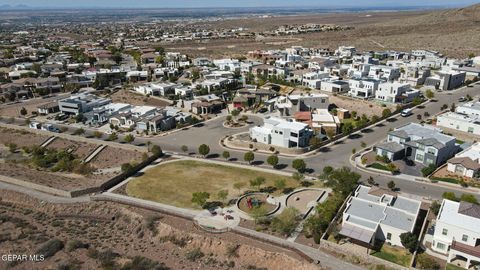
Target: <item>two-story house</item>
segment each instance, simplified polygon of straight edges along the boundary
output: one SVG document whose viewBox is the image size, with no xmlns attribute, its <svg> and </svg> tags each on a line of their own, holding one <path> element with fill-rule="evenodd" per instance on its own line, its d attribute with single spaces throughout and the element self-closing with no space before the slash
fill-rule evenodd
<svg viewBox="0 0 480 270">
<path fill-rule="evenodd" d="M 307 124 L 292 121 L 288 121 L 280 118 L 271 117 L 264 119 L 264 125 L 251 128 L 250 131 L 250 135 L 251 139 L 257 142 L 287 148 L 300 148 L 308 146 L 313 133 Z"/>
<path fill-rule="evenodd" d="M 387 157 L 391 160 L 396 160 L 404 158 L 418 162 L 427 166 L 431 164 L 437 166 L 443 163 L 453 156 L 457 152 L 457 147 L 455 144 L 455 137 L 443 134 L 441 129 L 428 125 L 423 125 L 415 123 L 412 123 L 399 127 L 388 133 L 387 142 L 376 145 L 375 150 L 378 155 Z"/>
<path fill-rule="evenodd" d="M 448 255 L 447 262 L 451 263 L 456 260 L 460 260 L 465 261 L 465 269 L 469 269 L 475 262 L 477 266 L 480 262 L 480 206 L 472 203 L 451 201 L 445 199 L 442 203 L 438 214 L 432 241 L 432 249 L 437 252 Z"/>
</svg>

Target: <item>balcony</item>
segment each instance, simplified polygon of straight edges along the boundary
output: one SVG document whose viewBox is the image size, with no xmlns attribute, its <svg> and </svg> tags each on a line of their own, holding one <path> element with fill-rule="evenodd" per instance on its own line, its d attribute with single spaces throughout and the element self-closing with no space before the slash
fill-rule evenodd
<svg viewBox="0 0 480 270">
<path fill-rule="evenodd" d="M 454 240 L 451 245 L 451 250 L 455 250 L 475 257 L 480 258 L 480 247 L 479 245 L 475 246 L 471 246 L 464 244 L 458 242 Z"/>
</svg>

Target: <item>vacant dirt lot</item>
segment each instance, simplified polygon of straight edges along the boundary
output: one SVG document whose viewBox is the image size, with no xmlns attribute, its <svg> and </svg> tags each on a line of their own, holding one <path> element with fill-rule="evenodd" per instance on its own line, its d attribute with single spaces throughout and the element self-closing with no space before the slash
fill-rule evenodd
<svg viewBox="0 0 480 270">
<path fill-rule="evenodd" d="M 318 267 L 303 261 L 301 257 L 294 252 L 248 238 L 229 233 L 214 235 L 197 230 L 190 221 L 139 209 L 102 202 L 93 202 L 86 204 L 62 205 L 45 203 L 18 193 L 1 190 L 0 195 L 2 199 L 0 203 L 1 218 L 0 228 L 2 232 L 0 244 L 0 254 L 20 254 L 27 252 L 38 252 L 50 239 L 58 239 L 65 247 L 54 250 L 53 255 L 42 262 L 26 262 L 8 265 L 14 269 L 58 269 L 60 265 L 76 269 L 100 269 L 107 264 L 118 270 L 136 256 L 141 256 L 171 269 L 251 269 L 264 267 L 268 269 L 318 269 Z M 103 253 L 108 250 L 112 253 Z"/>
<path fill-rule="evenodd" d="M 59 138 L 57 138 L 47 146 L 47 148 L 56 149 L 73 149 L 72 153 L 81 159 L 84 159 L 98 147 L 98 145 L 82 142 L 73 141 L 65 139 Z"/>
<path fill-rule="evenodd" d="M 49 137 L 48 136 L 35 134 L 22 130 L 11 129 L 0 127 L 0 134 L 1 132 L 0 140 L 0 144 L 14 143 L 20 148 L 24 146 L 30 147 L 35 145 L 39 145 L 46 141 Z"/>
<path fill-rule="evenodd" d="M 120 166 L 125 163 L 140 163 L 142 160 L 142 153 L 135 151 L 131 151 L 123 149 L 116 148 L 108 146 L 102 150 L 91 162 L 90 160 L 90 165 L 98 169 L 115 168 Z"/>
<path fill-rule="evenodd" d="M 126 90 L 119 90 L 108 97 L 112 99 L 112 102 L 125 103 L 127 103 L 133 105 L 144 105 L 160 107 L 164 107 L 168 105 L 169 105 L 169 103 L 165 101 L 158 98 L 152 97 L 148 97 Z"/>
<path fill-rule="evenodd" d="M 390 50 L 409 51 L 413 49 L 428 49 L 440 51 L 451 57 L 466 57 L 471 53 L 480 54 L 480 48 L 478 44 L 480 40 L 480 5 L 465 9 L 458 9 L 427 12 L 391 12 L 322 14 L 314 15 L 274 17 L 270 18 L 254 18 L 223 21 L 212 23 L 212 26 L 227 27 L 245 27 L 254 31 L 271 30 L 281 25 L 289 24 L 326 23 L 353 26 L 353 30 L 334 32 L 323 32 L 292 36 L 290 41 L 285 37 L 269 37 L 265 39 L 234 39 L 214 40 L 198 42 L 187 42 L 171 45 L 165 45 L 168 50 L 185 52 L 197 56 L 203 56 L 216 57 L 232 55 L 242 55 L 249 51 L 259 49 L 277 49 L 293 45 L 298 45 L 310 47 L 327 47 L 334 49 L 341 45 L 350 45 L 355 46 L 360 50 Z"/>
<path fill-rule="evenodd" d="M 357 99 L 341 96 L 335 96 L 331 95 L 329 99 L 330 103 L 336 105 L 337 107 L 346 109 L 350 111 L 350 113 L 355 110 L 359 115 L 365 114 L 369 117 L 374 115 L 381 116 L 382 112 L 385 108 L 390 108 L 392 111 L 395 110 L 395 106 L 391 105 L 386 107 L 383 107 L 377 103 L 374 102 Z"/>
</svg>

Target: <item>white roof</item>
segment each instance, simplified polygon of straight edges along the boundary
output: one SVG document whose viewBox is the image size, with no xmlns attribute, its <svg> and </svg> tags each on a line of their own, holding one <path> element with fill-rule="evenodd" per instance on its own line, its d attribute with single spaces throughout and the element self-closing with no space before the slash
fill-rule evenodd
<svg viewBox="0 0 480 270">
<path fill-rule="evenodd" d="M 442 205 L 441 210 L 437 218 L 437 220 L 442 222 L 456 226 L 460 228 L 464 228 L 470 231 L 476 232 L 476 233 L 480 234 L 480 219 L 475 217 L 470 216 L 459 213 L 459 209 L 461 203 L 444 199 Z"/>
<path fill-rule="evenodd" d="M 304 129 L 308 127 L 308 125 L 303 123 L 291 121 L 287 121 L 283 119 L 274 117 L 270 117 L 272 118 L 267 118 L 263 121 L 266 123 L 276 127 L 285 129 L 294 130 L 300 130 Z"/>
<path fill-rule="evenodd" d="M 477 142 L 462 152 L 456 155 L 456 157 L 467 157 L 471 159 L 471 160 L 475 160 L 480 159 L 480 143 Z"/>
</svg>

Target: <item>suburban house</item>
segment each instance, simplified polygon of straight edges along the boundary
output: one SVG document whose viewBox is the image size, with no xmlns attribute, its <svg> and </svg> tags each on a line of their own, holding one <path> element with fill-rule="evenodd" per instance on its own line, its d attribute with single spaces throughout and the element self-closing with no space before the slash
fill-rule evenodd
<svg viewBox="0 0 480 270">
<path fill-rule="evenodd" d="M 348 92 L 350 88 L 349 87 L 349 83 L 345 81 L 339 80 L 330 80 L 328 81 L 322 81 L 320 86 L 320 90 L 323 91 L 331 93 L 341 93 Z"/>
<path fill-rule="evenodd" d="M 456 112 L 447 112 L 437 117 L 437 125 L 443 127 L 460 131 L 477 135 L 480 135 L 480 102 L 470 102 L 459 106 L 456 108 Z"/>
<path fill-rule="evenodd" d="M 296 94 L 294 95 L 280 96 L 275 98 L 267 102 L 266 104 L 277 109 L 280 112 L 281 116 L 293 116 L 296 112 L 307 111 L 311 112 L 317 109 L 328 109 L 329 103 L 329 99 L 328 95 L 322 94 L 312 94 L 300 95 Z M 273 108 L 270 108 L 271 111 Z"/>
<path fill-rule="evenodd" d="M 465 72 L 449 71 L 439 71 L 434 75 L 426 78 L 424 85 L 433 88 L 437 90 L 451 90 L 459 87 L 465 82 L 466 74 Z"/>
<path fill-rule="evenodd" d="M 420 96 L 420 90 L 411 89 L 411 86 L 407 83 L 390 82 L 386 82 L 380 84 L 375 94 L 375 98 L 378 100 L 389 103 L 408 103 L 412 101 L 416 97 Z"/>
<path fill-rule="evenodd" d="M 161 96 L 174 95 L 175 93 L 175 89 L 182 86 L 180 85 L 182 84 L 178 84 L 167 82 L 163 82 L 165 83 L 149 83 L 141 85 L 134 87 L 135 91 L 144 95 Z"/>
<path fill-rule="evenodd" d="M 133 106 L 127 109 L 119 111 L 111 116 L 109 119 L 109 123 L 120 128 L 126 129 L 130 129 L 135 127 L 138 121 L 145 117 L 149 115 L 155 114 L 157 112 L 157 108 L 152 106 Z"/>
<path fill-rule="evenodd" d="M 478 178 L 480 171 L 480 143 L 475 143 L 463 151 L 459 153 L 452 159 L 448 160 L 447 167 L 447 171 L 451 172 L 464 177 L 473 178 Z"/>
<path fill-rule="evenodd" d="M 365 99 L 373 97 L 375 97 L 375 94 L 379 86 L 381 81 L 377 79 L 365 78 L 355 78 L 348 81 L 349 85 L 349 94 L 353 97 L 361 98 Z"/>
<path fill-rule="evenodd" d="M 447 262 L 451 263 L 454 260 L 462 260 L 466 262 L 465 269 L 469 269 L 473 265 L 480 265 L 480 206 L 478 205 L 466 202 L 457 202 L 444 199 L 441 205 L 437 218 L 432 241 L 432 249 L 437 252 L 448 255 Z"/>
<path fill-rule="evenodd" d="M 76 115 L 85 113 L 91 111 L 95 108 L 111 103 L 111 99 L 99 97 L 95 95 L 87 93 L 80 93 L 82 94 L 73 95 L 67 98 L 59 100 L 58 103 L 60 112 L 67 114 L 74 114 Z"/>
<path fill-rule="evenodd" d="M 107 123 L 112 115 L 114 115 L 122 111 L 124 111 L 128 110 L 132 108 L 132 105 L 124 103 L 110 103 L 103 106 L 93 108 L 93 110 L 84 114 L 84 115 L 87 119 L 87 121 L 85 122 L 96 125 L 101 125 Z"/>
<path fill-rule="evenodd" d="M 223 100 L 219 97 L 213 94 L 209 94 L 211 95 L 198 96 L 193 99 L 195 100 L 189 101 L 184 101 L 184 103 L 188 103 L 187 108 L 190 107 L 190 111 L 195 114 L 199 115 L 203 115 L 214 114 L 218 113 L 225 108 L 225 104 Z"/>
<path fill-rule="evenodd" d="M 457 150 L 456 141 L 455 137 L 443 134 L 441 129 L 428 125 L 423 125 L 415 123 L 412 123 L 399 127 L 388 133 L 387 142 L 376 145 L 375 150 L 378 156 L 385 156 L 391 160 L 396 160 L 406 158 L 418 162 L 427 166 L 432 164 L 437 166 L 445 162 L 455 154 Z"/>
<path fill-rule="evenodd" d="M 402 246 L 400 236 L 402 233 L 413 232 L 417 221 L 421 206 L 421 201 L 416 200 L 401 196 L 392 191 L 375 187 L 370 187 L 359 185 L 352 196 L 348 201 L 342 217 L 342 224 L 340 234 L 348 238 L 353 242 L 363 246 L 372 247 L 378 241 L 388 243 L 395 246 Z"/>
<path fill-rule="evenodd" d="M 251 128 L 250 131 L 250 135 L 251 139 L 257 142 L 286 148 L 300 148 L 309 146 L 309 141 L 313 134 L 312 130 L 309 128 L 308 124 L 281 119 L 279 118 L 272 117 L 264 119 L 264 125 Z"/>
</svg>

